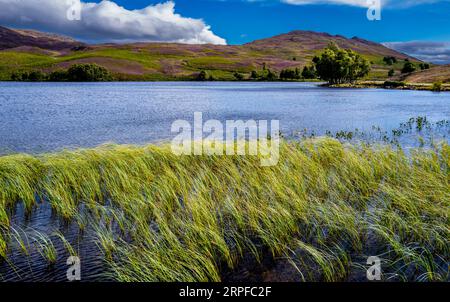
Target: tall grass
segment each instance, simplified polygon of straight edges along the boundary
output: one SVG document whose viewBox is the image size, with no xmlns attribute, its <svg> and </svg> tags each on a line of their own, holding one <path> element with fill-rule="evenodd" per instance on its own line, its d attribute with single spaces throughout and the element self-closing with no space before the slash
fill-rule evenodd
<svg viewBox="0 0 450 302">
<path fill-rule="evenodd" d="M 249 255 L 257 261 L 266 256 L 287 259 L 304 280 L 338 281 L 347 279 L 362 256 L 380 256 L 383 260 L 383 277 L 419 281 L 448 279 L 450 188 L 449 184 L 450 148 L 446 143 L 438 144 L 432 149 L 417 149 L 405 154 L 401 149 L 388 146 L 345 144 L 330 138 L 319 138 L 293 142 L 281 142 L 279 165 L 261 168 L 258 156 L 174 156 L 168 146 L 104 146 L 94 149 L 70 151 L 39 156 L 13 155 L 0 158 L 0 221 L 8 233 L 10 207 L 22 201 L 31 209 L 38 196 L 50 204 L 56 213 L 65 219 L 80 223 L 80 229 L 93 224 L 99 248 L 103 250 L 115 279 L 119 281 L 221 281 L 225 271 L 233 271 Z M 56 258 L 51 244 L 46 244 L 45 257 L 51 262 Z M 84 219 L 80 207 L 88 208 L 96 219 Z M 0 237 L 0 257 L 6 257 L 6 241 Z"/>
</svg>

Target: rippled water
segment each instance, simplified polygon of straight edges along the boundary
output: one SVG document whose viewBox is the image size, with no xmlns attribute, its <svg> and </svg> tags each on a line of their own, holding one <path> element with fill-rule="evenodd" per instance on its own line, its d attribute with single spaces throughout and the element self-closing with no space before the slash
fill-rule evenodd
<svg viewBox="0 0 450 302">
<path fill-rule="evenodd" d="M 327 131 L 352 130 L 369 130 L 373 124 L 389 131 L 412 117 L 427 115 L 429 120 L 436 121 L 450 118 L 450 94 L 424 91 L 412 91 L 369 89 L 331 89 L 319 87 L 314 83 L 233 83 L 212 82 L 204 83 L 182 82 L 159 82 L 155 83 L 0 83 L 0 152 L 44 152 L 69 147 L 91 147 L 108 142 L 141 144 L 174 138 L 170 131 L 172 122 L 178 119 L 192 121 L 194 111 L 203 112 L 205 119 L 216 119 L 220 121 L 244 119 L 265 120 L 278 119 L 283 133 L 288 134 L 306 128 L 318 134 L 323 134 Z"/>
<path fill-rule="evenodd" d="M 220 121 L 243 119 L 266 120 L 275 119 L 280 120 L 282 132 L 288 134 L 305 128 L 318 134 L 323 134 L 327 131 L 351 130 L 357 129 L 370 131 L 373 125 L 379 126 L 388 131 L 396 128 L 411 117 L 426 116 L 431 121 L 450 119 L 450 94 L 421 91 L 384 90 L 368 89 L 332 89 L 322 88 L 313 83 L 210 83 L 160 82 L 156 83 L 0 83 L 0 153 L 23 152 L 39 153 L 70 147 L 91 147 L 108 142 L 141 144 L 170 139 L 175 135 L 170 132 L 172 122 L 178 119 L 192 121 L 194 112 L 203 112 L 205 119 L 216 119 Z M 82 260 L 82 280 L 105 280 L 106 266 L 89 229 L 81 233 L 76 223 L 68 223 L 53 215 L 47 203 L 43 203 L 26 216 L 22 205 L 18 204 L 12 215 L 12 225 L 22 232 L 31 233 L 35 230 L 48 234 L 60 229 L 75 248 L 82 247 L 78 252 Z M 39 253 L 31 250 L 31 257 L 25 257 L 17 251 L 10 256 L 13 266 L 5 262 L 0 263 L 0 279 L 6 280 L 47 281 L 66 281 L 66 260 L 68 255 L 61 243 L 56 243 L 58 258 L 56 264 L 49 266 Z"/>
</svg>

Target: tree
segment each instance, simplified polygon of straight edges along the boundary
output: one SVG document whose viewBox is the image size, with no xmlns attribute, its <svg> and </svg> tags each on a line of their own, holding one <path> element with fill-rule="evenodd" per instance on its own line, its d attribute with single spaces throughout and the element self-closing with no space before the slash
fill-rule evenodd
<svg viewBox="0 0 450 302">
<path fill-rule="evenodd" d="M 298 69 L 285 69 L 280 72 L 280 79 L 283 80 L 290 80 L 299 79 Z"/>
<path fill-rule="evenodd" d="M 244 75 L 238 72 L 236 72 L 235 71 L 234 76 L 237 81 L 242 81 L 244 79 Z"/>
<path fill-rule="evenodd" d="M 419 66 L 421 70 L 429 69 L 430 67 L 431 66 L 427 63 L 420 63 Z"/>
<path fill-rule="evenodd" d="M 407 73 L 411 73 L 415 71 L 416 69 L 415 65 L 411 62 L 409 60 L 405 62 L 401 72 L 404 74 Z"/>
<path fill-rule="evenodd" d="M 69 75 L 67 71 L 63 70 L 58 70 L 51 72 L 48 76 L 48 80 L 52 82 L 56 82 L 67 81 L 69 77 Z"/>
<path fill-rule="evenodd" d="M 208 79 L 208 75 L 206 71 L 202 70 L 197 76 L 197 81 L 206 81 Z"/>
<path fill-rule="evenodd" d="M 14 81 L 22 81 L 23 79 L 23 73 L 21 72 L 16 71 L 12 73 L 11 76 L 11 80 Z"/>
<path fill-rule="evenodd" d="M 253 70 L 251 73 L 251 74 L 250 78 L 254 80 L 258 79 L 259 77 L 259 76 L 257 72 L 258 71 Z"/>
<path fill-rule="evenodd" d="M 111 81 L 113 78 L 109 71 L 105 68 L 101 66 L 94 64 L 73 64 L 68 70 L 68 80 L 76 82 L 103 81 Z"/>
<path fill-rule="evenodd" d="M 440 82 L 434 82 L 432 87 L 432 91 L 438 92 L 442 91 L 442 83 Z"/>
<path fill-rule="evenodd" d="M 366 76 L 370 70 L 370 66 L 369 61 L 364 58 L 359 54 L 349 49 L 340 49 L 335 43 L 331 43 L 320 56 L 314 57 L 313 62 L 317 71 L 317 75 L 322 79 L 326 81 L 330 84 L 337 84 L 354 82 L 359 78 Z"/>
<path fill-rule="evenodd" d="M 390 69 L 388 73 L 388 77 L 391 77 L 395 75 L 395 70 L 394 69 Z"/>
<path fill-rule="evenodd" d="M 269 69 L 267 69 L 267 74 L 266 79 L 269 81 L 276 81 L 278 78 L 277 74 L 274 72 L 273 72 Z"/>
<path fill-rule="evenodd" d="M 306 79 L 315 79 L 317 77 L 315 67 L 314 69 L 314 66 L 307 67 L 309 66 L 304 66 L 301 76 Z"/>
<path fill-rule="evenodd" d="M 383 61 L 388 65 L 394 65 L 392 64 L 397 63 L 397 61 L 396 57 L 391 56 L 387 56 L 383 58 Z"/>
<path fill-rule="evenodd" d="M 29 71 L 22 72 L 16 71 L 11 74 L 11 80 L 14 81 L 23 81 L 40 82 L 48 80 L 48 78 L 47 74 L 39 70 Z"/>
</svg>

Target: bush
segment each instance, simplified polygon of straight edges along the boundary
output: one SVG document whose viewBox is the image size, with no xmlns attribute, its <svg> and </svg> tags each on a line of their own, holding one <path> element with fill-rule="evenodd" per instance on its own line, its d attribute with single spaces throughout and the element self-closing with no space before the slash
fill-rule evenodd
<svg viewBox="0 0 450 302">
<path fill-rule="evenodd" d="M 266 80 L 271 81 L 276 81 L 278 79 L 278 75 L 274 72 L 273 72 L 269 69 L 267 73 Z"/>
<path fill-rule="evenodd" d="M 21 72 L 16 71 L 12 73 L 11 76 L 11 80 L 14 81 L 23 81 L 23 73 Z"/>
<path fill-rule="evenodd" d="M 101 66 L 94 64 L 76 64 L 71 66 L 68 70 L 68 81 L 81 82 L 106 81 L 111 81 L 113 78 L 109 71 L 105 68 Z"/>
<path fill-rule="evenodd" d="M 302 77 L 306 79 L 313 79 L 317 78 L 316 70 L 315 70 L 314 66 L 309 66 L 311 67 L 305 66 L 303 69 L 302 73 Z"/>
<path fill-rule="evenodd" d="M 46 80 L 47 76 L 46 74 L 38 70 L 34 71 L 31 71 L 28 75 L 28 81 L 38 82 Z"/>
<path fill-rule="evenodd" d="M 388 77 L 391 77 L 395 75 L 395 70 L 394 69 L 390 69 L 388 73 Z"/>
<path fill-rule="evenodd" d="M 432 86 L 432 91 L 442 91 L 442 83 L 440 82 L 434 82 Z"/>
<path fill-rule="evenodd" d="M 39 70 L 34 70 L 36 71 L 26 72 L 28 71 L 22 72 L 13 72 L 11 75 L 11 80 L 16 81 L 30 81 L 35 82 L 44 81 L 47 79 L 47 75 Z"/>
<path fill-rule="evenodd" d="M 300 79 L 300 73 L 298 69 L 298 68 L 294 69 L 285 69 L 280 72 L 280 79 L 283 80 L 291 80 Z"/>
<path fill-rule="evenodd" d="M 430 68 L 430 65 L 427 63 L 420 63 L 419 67 L 420 67 L 421 70 L 425 70 Z"/>
<path fill-rule="evenodd" d="M 397 62 L 397 59 L 395 57 L 391 56 L 386 56 L 388 57 L 384 57 L 383 60 L 387 65 L 392 65 Z"/>
<path fill-rule="evenodd" d="M 196 80 L 199 81 L 207 81 L 208 79 L 208 75 L 206 71 L 202 70 L 197 76 Z"/>
<path fill-rule="evenodd" d="M 242 81 L 244 79 L 244 75 L 238 72 L 236 72 L 233 74 L 236 80 L 238 81 Z"/>
<path fill-rule="evenodd" d="M 395 88 L 402 87 L 406 86 L 406 83 L 405 82 L 393 81 L 385 81 L 383 84 L 384 87 L 390 87 Z"/>
<path fill-rule="evenodd" d="M 48 75 L 48 81 L 55 82 L 68 81 L 69 75 L 67 71 L 63 70 L 57 70 L 55 71 L 54 71 Z"/>
<path fill-rule="evenodd" d="M 411 62 L 408 60 L 409 61 L 404 60 L 406 61 L 403 68 L 401 72 L 404 74 L 405 73 L 411 73 L 415 71 L 416 69 L 415 65 Z"/>
</svg>

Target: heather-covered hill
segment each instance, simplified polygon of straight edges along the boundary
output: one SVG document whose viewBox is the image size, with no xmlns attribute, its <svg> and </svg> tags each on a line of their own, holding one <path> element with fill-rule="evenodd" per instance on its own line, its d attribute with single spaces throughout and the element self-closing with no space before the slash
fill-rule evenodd
<svg viewBox="0 0 450 302">
<path fill-rule="evenodd" d="M 0 27 L 0 54 L 0 80 L 9 80 L 13 71 L 24 71 L 39 70 L 46 72 L 67 68 L 76 63 L 95 63 L 109 69 L 118 80 L 185 80 L 194 79 L 202 71 L 206 71 L 210 77 L 219 80 L 233 80 L 236 72 L 248 77 L 252 71 L 266 68 L 276 72 L 289 68 L 299 68 L 311 64 L 311 59 L 332 41 L 344 48 L 350 48 L 361 53 L 372 62 L 372 71 L 367 79 L 386 80 L 389 69 L 394 68 L 398 73 L 402 66 L 403 59 L 417 60 L 376 43 L 357 38 L 351 38 L 307 31 L 296 31 L 242 45 L 194 45 L 170 43 L 145 43 L 86 45 L 69 38 L 34 31 L 12 30 Z M 383 62 L 384 56 L 392 56 L 399 59 L 398 63 L 390 67 Z"/>
</svg>

